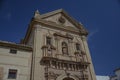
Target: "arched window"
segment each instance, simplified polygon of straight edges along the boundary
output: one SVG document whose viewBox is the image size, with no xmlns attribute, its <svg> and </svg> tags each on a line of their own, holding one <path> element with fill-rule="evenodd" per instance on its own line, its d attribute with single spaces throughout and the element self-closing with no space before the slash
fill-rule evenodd
<svg viewBox="0 0 120 80">
<path fill-rule="evenodd" d="M 67 54 L 68 56 L 68 46 L 66 42 L 62 42 L 62 52 L 63 54 Z"/>
</svg>

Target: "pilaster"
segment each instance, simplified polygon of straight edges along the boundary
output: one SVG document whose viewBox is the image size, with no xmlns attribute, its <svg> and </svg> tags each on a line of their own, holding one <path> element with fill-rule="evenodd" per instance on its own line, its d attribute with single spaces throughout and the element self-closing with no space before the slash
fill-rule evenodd
<svg viewBox="0 0 120 80">
<path fill-rule="evenodd" d="M 81 36 L 82 41 L 85 53 L 86 53 L 86 58 L 88 62 L 89 60 L 90 64 L 89 66 L 88 66 L 91 78 L 91 80 L 96 80 L 96 76 L 94 70 L 94 69 L 92 61 L 90 54 L 89 48 L 88 47 L 87 40 L 86 36 Z"/>
</svg>

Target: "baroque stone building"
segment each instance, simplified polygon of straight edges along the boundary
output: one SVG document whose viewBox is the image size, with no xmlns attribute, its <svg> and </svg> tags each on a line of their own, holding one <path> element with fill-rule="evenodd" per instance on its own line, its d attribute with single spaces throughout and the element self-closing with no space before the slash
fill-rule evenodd
<svg viewBox="0 0 120 80">
<path fill-rule="evenodd" d="M 35 13 L 30 23 L 24 39 L 22 40 L 20 44 L 10 43 L 11 42 L 0 41 L 0 80 L 10 80 L 8 79 L 17 80 L 96 80 L 96 78 L 91 58 L 87 42 L 87 37 L 88 33 L 82 24 L 76 21 L 63 10 L 59 8 L 59 10 L 54 11 L 44 14 L 41 15 L 38 10 Z"/>
</svg>

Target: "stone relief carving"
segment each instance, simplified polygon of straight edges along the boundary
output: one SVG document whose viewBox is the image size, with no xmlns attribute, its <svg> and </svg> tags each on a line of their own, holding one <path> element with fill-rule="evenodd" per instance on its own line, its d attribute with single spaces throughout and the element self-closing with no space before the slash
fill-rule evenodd
<svg viewBox="0 0 120 80">
<path fill-rule="evenodd" d="M 50 79 L 54 79 L 54 80 L 61 74 L 57 74 L 52 71 L 50 71 L 49 70 L 48 75 Z"/>
<path fill-rule="evenodd" d="M 52 71 L 48 71 L 48 70 L 47 66 L 45 69 L 45 74 L 46 80 L 56 80 L 56 79 L 60 74 L 55 73 Z"/>
<path fill-rule="evenodd" d="M 67 21 L 61 16 L 62 17 L 59 17 L 58 21 L 63 24 Z"/>
</svg>

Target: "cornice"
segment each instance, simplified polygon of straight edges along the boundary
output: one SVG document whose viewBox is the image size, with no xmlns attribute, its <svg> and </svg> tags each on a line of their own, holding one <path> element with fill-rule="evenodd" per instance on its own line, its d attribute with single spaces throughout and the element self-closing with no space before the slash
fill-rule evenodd
<svg viewBox="0 0 120 80">
<path fill-rule="evenodd" d="M 65 31 L 70 32 L 77 34 L 80 34 L 79 30 L 77 30 L 71 27 L 67 28 L 69 27 L 63 25 L 54 23 L 55 22 L 48 21 L 41 19 L 37 20 L 39 19 L 34 19 L 34 23 L 37 24 L 44 25 L 44 27 L 46 27 L 56 29 Z"/>
<path fill-rule="evenodd" d="M 0 46 L 3 47 L 13 48 L 23 50 L 28 51 L 32 51 L 32 48 L 28 46 L 20 44 L 12 43 L 13 42 L 0 41 Z"/>
<path fill-rule="evenodd" d="M 80 35 L 88 35 L 88 32 L 82 29 L 78 29 L 78 30 L 74 28 L 66 26 L 60 24 L 56 24 L 55 22 L 48 21 L 41 19 L 33 19 L 33 22 L 37 24 L 46 25 L 43 27 L 47 27 L 56 29 L 65 31 L 69 32 Z"/>
<path fill-rule="evenodd" d="M 63 38 L 73 39 L 73 37 L 71 36 L 64 35 L 59 33 L 55 33 L 52 35 L 56 36 L 65 37 Z"/>
<path fill-rule="evenodd" d="M 22 43 L 25 44 L 26 44 L 29 38 L 31 32 L 34 24 L 46 25 L 44 26 L 47 27 L 56 29 L 60 30 L 58 29 L 65 31 L 66 31 L 80 35 L 84 35 L 87 36 L 88 34 L 87 30 L 86 30 L 82 24 L 78 22 L 73 18 L 65 11 L 63 9 L 60 9 L 50 12 L 40 15 L 38 11 L 36 11 L 35 15 L 38 15 L 36 16 L 38 17 L 34 16 L 34 18 L 32 18 L 31 22 L 27 30 L 27 32 L 24 39 L 23 39 Z M 71 27 L 58 24 L 54 23 L 56 22 L 46 21 L 42 19 L 46 18 L 57 14 L 60 13 L 64 16 L 72 23 L 78 28 L 78 30 L 74 28 Z"/>
<path fill-rule="evenodd" d="M 56 48 L 52 45 L 47 45 L 43 45 L 41 49 L 48 48 L 50 47 L 48 46 L 50 46 L 51 49 L 56 50 Z"/>
<path fill-rule="evenodd" d="M 63 9 L 59 9 L 57 10 L 43 14 L 39 16 L 41 19 L 42 19 L 55 15 L 60 13 L 64 16 L 72 23 L 79 29 L 84 29 L 87 33 L 87 29 L 86 31 L 82 24 L 77 21 L 72 17 L 64 10 Z"/>
</svg>

